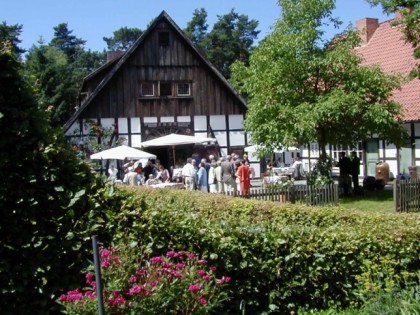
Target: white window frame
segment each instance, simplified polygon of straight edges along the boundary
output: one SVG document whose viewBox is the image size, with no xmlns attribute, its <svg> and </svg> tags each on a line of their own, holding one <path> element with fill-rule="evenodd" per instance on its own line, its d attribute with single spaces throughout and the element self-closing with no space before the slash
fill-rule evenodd
<svg viewBox="0 0 420 315">
<path fill-rule="evenodd" d="M 141 89 L 140 93 L 142 97 L 154 97 L 155 95 L 155 84 L 152 82 L 142 82 L 140 88 Z M 151 85 L 152 89 L 152 94 L 143 94 L 143 86 L 145 85 Z"/>
<path fill-rule="evenodd" d="M 177 84 L 177 95 L 180 96 L 191 96 L 191 83 L 185 82 L 180 82 L 178 83 Z M 188 93 L 180 93 L 180 86 L 183 85 L 184 85 L 188 87 Z"/>
</svg>

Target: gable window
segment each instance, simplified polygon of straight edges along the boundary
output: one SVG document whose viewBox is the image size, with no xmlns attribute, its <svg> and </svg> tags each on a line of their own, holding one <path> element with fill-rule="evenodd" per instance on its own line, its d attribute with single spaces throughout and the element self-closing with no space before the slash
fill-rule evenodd
<svg viewBox="0 0 420 315">
<path fill-rule="evenodd" d="M 177 86 L 177 95 L 180 96 L 190 96 L 191 94 L 191 87 L 190 83 L 178 83 Z"/>
<path fill-rule="evenodd" d="M 153 96 L 155 95 L 154 90 L 154 84 L 151 82 L 145 82 L 141 83 L 141 96 Z"/>
<path fill-rule="evenodd" d="M 170 37 L 169 36 L 169 32 L 159 32 L 158 34 L 159 46 L 169 46 L 169 41 Z"/>
<path fill-rule="evenodd" d="M 171 83 L 164 82 L 160 82 L 159 89 L 160 87 L 160 96 L 171 96 L 172 94 L 172 87 Z"/>
</svg>

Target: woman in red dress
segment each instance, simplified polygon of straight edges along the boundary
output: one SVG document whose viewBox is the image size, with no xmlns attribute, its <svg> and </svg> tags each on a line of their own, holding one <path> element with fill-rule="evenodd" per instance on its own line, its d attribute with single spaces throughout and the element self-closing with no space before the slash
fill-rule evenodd
<svg viewBox="0 0 420 315">
<path fill-rule="evenodd" d="M 250 179 L 251 171 L 249 167 L 244 163 L 246 162 L 242 160 L 240 165 L 237 170 L 236 175 L 237 176 L 239 177 L 240 181 L 240 194 L 245 196 L 249 196 L 250 186 Z"/>
</svg>

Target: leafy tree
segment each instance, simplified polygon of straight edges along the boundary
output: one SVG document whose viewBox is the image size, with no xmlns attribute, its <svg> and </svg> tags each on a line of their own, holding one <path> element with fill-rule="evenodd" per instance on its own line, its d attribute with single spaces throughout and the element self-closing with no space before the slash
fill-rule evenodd
<svg viewBox="0 0 420 315">
<path fill-rule="evenodd" d="M 68 57 L 70 62 L 74 62 L 78 58 L 80 53 L 83 51 L 86 41 L 82 39 L 78 38 L 72 34 L 73 31 L 68 29 L 68 23 L 62 23 L 52 29 L 54 29 L 54 36 L 50 43 L 51 46 L 56 48 L 64 52 Z"/>
<path fill-rule="evenodd" d="M 237 60 L 247 62 L 251 53 L 254 40 L 256 39 L 259 33 L 256 29 L 258 25 L 258 21 L 254 20 L 249 20 L 248 16 L 244 15 L 240 15 L 232 9 L 230 13 L 222 16 L 218 16 L 218 20 L 213 27 L 212 31 L 207 35 L 206 42 L 207 45 L 206 50 L 208 58 L 222 73 L 225 77 L 230 78 L 230 72 L 229 68 L 231 64 Z"/>
<path fill-rule="evenodd" d="M 244 125 L 245 129 L 250 132 L 253 143 L 262 144 L 270 151 L 277 147 L 318 142 L 321 152 L 321 162 L 327 159 L 325 148 L 326 144 L 339 145 L 354 145 L 359 141 L 367 139 L 374 134 L 395 144 L 400 144 L 406 135 L 402 123 L 402 114 L 400 105 L 389 99 L 393 90 L 399 86 L 399 78 L 385 74 L 377 67 L 363 67 L 361 58 L 353 48 L 357 46 L 360 40 L 356 32 L 350 30 L 329 42 L 323 42 L 320 28 L 325 22 L 338 23 L 331 14 L 335 4 L 333 0 L 280 0 L 282 15 L 274 30 L 251 55 L 249 67 L 238 61 L 233 67 L 232 83 L 249 98 L 248 103 L 249 107 Z"/>
<path fill-rule="evenodd" d="M 202 8 L 194 10 L 192 21 L 188 22 L 187 26 L 184 30 L 184 32 L 189 39 L 198 47 L 203 51 L 206 45 L 205 40 L 207 33 L 208 26 L 207 21 L 207 14 L 206 9 Z"/>
<path fill-rule="evenodd" d="M 420 59 L 420 2 L 417 0 L 367 0 L 370 4 L 375 5 L 382 4 L 385 12 L 391 13 L 399 11 L 402 13 L 402 19 L 395 23 L 399 25 L 402 25 L 404 29 L 404 33 L 408 42 L 410 42 L 415 50 L 413 55 L 418 59 Z M 412 75 L 415 76 L 420 77 L 420 62 L 417 67 L 413 69 Z"/>
<path fill-rule="evenodd" d="M 122 27 L 114 32 L 112 37 L 103 37 L 103 39 L 106 43 L 109 51 L 124 51 L 129 49 L 134 43 L 143 33 L 143 31 L 137 28 Z"/>
<path fill-rule="evenodd" d="M 0 42 L 4 42 L 3 43 L 7 42 L 11 43 L 12 47 L 12 50 L 15 55 L 20 55 L 22 54 L 26 51 L 18 46 L 21 42 L 22 41 L 18 38 L 21 34 L 22 30 L 22 25 L 18 24 L 12 25 L 7 25 L 5 21 L 3 21 L 0 25 Z"/>
<path fill-rule="evenodd" d="M 82 73 L 77 71 L 74 65 L 70 64 L 67 55 L 62 51 L 52 46 L 42 45 L 38 47 L 34 45 L 29 51 L 26 57 L 26 65 L 25 70 L 32 85 L 40 108 L 49 115 L 50 123 L 54 126 L 59 126 L 63 125 L 74 111 L 74 107 L 76 103 L 79 86 L 82 77 Z"/>
<path fill-rule="evenodd" d="M 33 87 L 38 100 L 39 107 L 49 114 L 50 122 L 53 126 L 62 126 L 69 118 L 74 111 L 81 82 L 83 77 L 106 62 L 106 57 L 105 52 L 100 53 L 98 52 L 86 51 L 83 46 L 85 41 L 74 36 L 68 28 L 66 23 L 62 23 L 55 27 L 55 36 L 47 46 L 41 41 L 38 46 L 34 45 L 28 52 L 26 58 L 25 71 Z"/>
<path fill-rule="evenodd" d="M 95 182 L 86 164 L 82 163 L 68 147 L 61 130 L 51 129 L 44 113 L 38 110 L 36 101 L 20 73 L 21 64 L 13 53 L 10 44 L 0 43 L 0 126 L 2 133 L 0 140 L 0 222 L 0 281 L 2 289 L 0 293 L 0 308 L 2 314 L 57 314 L 57 305 L 54 300 L 65 288 L 70 289 L 81 282 L 79 272 L 86 258 L 91 256 L 89 247 L 80 247 L 85 241 L 78 236 L 70 240 L 68 236 L 75 233 L 75 227 L 82 216 L 91 209 L 90 199 L 96 188 Z"/>
<path fill-rule="evenodd" d="M 80 53 L 80 54 L 79 58 L 74 62 L 74 66 L 76 70 L 80 72 L 80 78 L 88 74 L 94 70 L 100 67 L 106 63 L 106 52 L 104 51 L 100 52 L 89 50 L 85 50 Z"/>
<path fill-rule="evenodd" d="M 206 22 L 207 14 L 206 9 L 194 10 L 193 18 L 188 24 L 184 32 L 203 53 L 218 69 L 226 77 L 230 77 L 230 73 L 229 66 L 236 60 L 241 60 L 247 62 L 253 47 L 253 44 L 259 33 L 256 29 L 259 26 L 257 20 L 249 20 L 248 16 L 244 15 L 240 15 L 232 9 L 228 14 L 222 16 L 218 16 L 218 20 L 214 25 L 211 31 L 207 32 L 208 26 Z"/>
</svg>

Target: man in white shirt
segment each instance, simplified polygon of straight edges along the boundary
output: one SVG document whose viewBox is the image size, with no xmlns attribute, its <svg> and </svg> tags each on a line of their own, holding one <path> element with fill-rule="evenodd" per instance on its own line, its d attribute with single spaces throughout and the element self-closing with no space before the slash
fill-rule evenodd
<svg viewBox="0 0 420 315">
<path fill-rule="evenodd" d="M 184 182 L 184 183 L 186 190 L 194 190 L 194 174 L 195 170 L 193 165 L 192 164 L 192 158 L 188 158 L 187 161 L 187 162 L 182 169 L 182 175 Z"/>
</svg>

